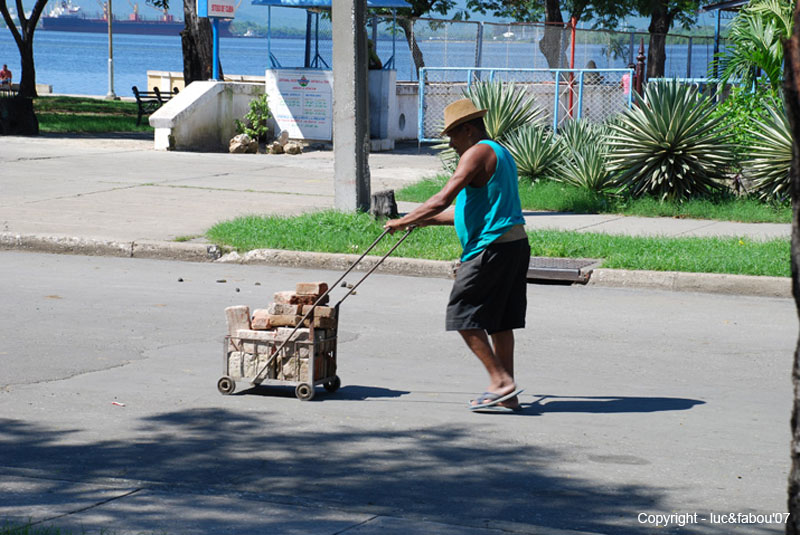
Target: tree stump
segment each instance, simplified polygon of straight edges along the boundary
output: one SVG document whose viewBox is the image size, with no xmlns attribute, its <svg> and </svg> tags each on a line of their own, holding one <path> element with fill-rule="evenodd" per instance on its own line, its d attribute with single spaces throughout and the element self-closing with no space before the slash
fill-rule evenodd
<svg viewBox="0 0 800 535">
<path fill-rule="evenodd" d="M 371 199 L 370 214 L 375 218 L 398 218 L 398 212 L 393 190 L 385 190 L 371 194 Z"/>
</svg>

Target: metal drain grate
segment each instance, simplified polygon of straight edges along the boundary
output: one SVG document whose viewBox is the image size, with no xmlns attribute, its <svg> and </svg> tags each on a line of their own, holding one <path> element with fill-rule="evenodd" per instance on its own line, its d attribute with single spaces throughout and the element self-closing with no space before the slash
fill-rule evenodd
<svg viewBox="0 0 800 535">
<path fill-rule="evenodd" d="M 555 258 L 545 257 L 531 257 L 530 259 L 527 277 L 529 281 L 541 280 L 577 282 L 583 283 L 587 282 L 594 268 L 600 264 L 601 260 L 593 259 Z"/>
</svg>

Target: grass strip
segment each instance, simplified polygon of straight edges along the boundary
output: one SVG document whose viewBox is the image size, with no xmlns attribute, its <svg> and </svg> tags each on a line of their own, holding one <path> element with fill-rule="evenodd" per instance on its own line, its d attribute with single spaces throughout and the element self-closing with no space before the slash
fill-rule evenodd
<svg viewBox="0 0 800 535">
<path fill-rule="evenodd" d="M 683 202 L 663 202 L 653 198 L 628 199 L 606 196 L 553 181 L 542 181 L 534 183 L 522 181 L 519 186 L 521 204 L 524 210 L 534 210 L 577 213 L 611 213 L 631 216 L 650 217 L 668 217 L 717 220 L 756 223 L 764 222 L 775 223 L 791 223 L 792 215 L 790 203 L 769 203 L 746 197 L 729 197 L 713 199 L 694 199 Z M 397 199 L 401 201 L 422 202 L 441 189 L 448 177 L 443 175 L 417 182 L 396 192 Z"/>
<path fill-rule="evenodd" d="M 97 133 L 120 132 L 152 132 L 153 128 L 145 121 L 140 125 L 136 125 L 137 107 L 135 102 L 105 100 L 81 97 L 40 97 L 34 100 L 34 109 L 39 123 L 40 131 L 46 133 Z"/>
<path fill-rule="evenodd" d="M 776 239 L 768 241 L 753 241 L 746 238 L 694 238 L 636 237 L 588 233 L 552 231 L 530 231 L 529 235 L 533 256 L 603 259 L 603 267 L 634 270 L 672 271 L 790 277 L 790 239 Z M 294 217 L 249 216 L 219 223 L 207 231 L 207 238 L 219 245 L 230 247 L 240 252 L 263 248 L 336 253 L 361 254 L 382 231 L 382 223 L 374 221 L 368 214 L 354 214 L 331 211 L 321 211 Z M 394 256 L 449 261 L 460 257 L 461 248 L 452 227 L 427 227 L 416 231 L 395 251 Z M 400 238 L 397 234 L 383 240 L 372 254 L 382 255 Z"/>
</svg>

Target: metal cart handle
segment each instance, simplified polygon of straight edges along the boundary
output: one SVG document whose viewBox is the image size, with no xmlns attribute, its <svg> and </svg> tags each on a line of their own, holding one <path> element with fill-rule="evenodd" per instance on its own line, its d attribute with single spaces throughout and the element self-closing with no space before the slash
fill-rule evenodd
<svg viewBox="0 0 800 535">
<path fill-rule="evenodd" d="M 277 349 L 273 353 L 265 364 L 258 372 L 251 382 L 253 385 L 259 384 L 263 380 L 261 376 L 268 368 L 273 361 L 298 330 L 311 315 L 319 304 L 367 255 L 391 230 L 386 228 L 382 233 L 364 252 L 342 275 L 339 279 L 335 282 L 319 297 Z M 407 228 L 406 232 L 401 238 L 355 285 L 351 287 L 346 295 L 338 301 L 335 307 L 337 311 L 337 318 L 339 305 L 371 274 L 380 266 L 383 262 L 408 236 L 417 226 L 412 226 Z"/>
<path fill-rule="evenodd" d="M 353 286 L 349 288 L 349 291 L 339 300 L 335 306 L 338 308 L 341 303 L 354 292 L 359 285 L 382 264 L 387 257 L 391 255 L 394 250 L 405 240 L 416 227 L 412 226 L 407 228 L 406 232 L 388 252 Z M 389 232 L 387 228 L 384 232 L 373 245 L 373 246 Z M 365 256 L 364 255 L 349 269 L 352 269 Z M 335 284 L 339 284 L 338 280 Z M 345 277 L 343 276 L 340 281 Z"/>
</svg>

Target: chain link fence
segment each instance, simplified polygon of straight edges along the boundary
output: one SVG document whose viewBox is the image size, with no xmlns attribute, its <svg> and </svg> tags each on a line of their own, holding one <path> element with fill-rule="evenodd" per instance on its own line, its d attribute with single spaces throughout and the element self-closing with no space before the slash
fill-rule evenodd
<svg viewBox="0 0 800 535">
<path fill-rule="evenodd" d="M 417 65 L 428 67 L 452 67 L 549 69 L 566 68 L 596 68 L 603 69 L 626 68 L 635 61 L 643 41 L 646 55 L 649 47 L 650 33 L 632 31 L 628 32 L 572 28 L 567 25 L 546 25 L 542 23 L 499 23 L 464 21 L 450 21 L 422 18 L 412 20 L 382 18 L 379 25 L 382 31 L 378 33 L 378 52 L 381 57 L 394 57 L 399 80 L 418 80 Z M 708 76 L 714 53 L 714 37 L 667 34 L 666 39 L 664 77 L 698 78 Z M 394 23 L 394 34 L 389 30 Z M 721 49 L 726 44 L 721 40 Z"/>
<path fill-rule="evenodd" d="M 597 122 L 602 122 L 619 113 L 631 105 L 632 99 L 631 91 L 632 69 L 512 69 L 472 68 L 422 68 L 420 72 L 418 122 L 418 141 L 423 142 L 440 141 L 444 108 L 455 100 L 463 98 L 469 86 L 480 81 L 513 83 L 524 90 L 526 94 L 543 112 L 543 119 L 555 132 L 566 121 L 581 119 Z"/>
<path fill-rule="evenodd" d="M 542 23 L 499 23 L 445 20 L 428 18 L 409 19 L 378 16 L 369 19 L 367 33 L 375 44 L 377 53 L 384 67 L 395 69 L 399 81 L 419 81 L 417 65 L 440 68 L 539 69 L 591 68 L 606 69 L 625 68 L 635 62 L 642 40 L 647 51 L 651 35 L 645 32 L 626 32 L 572 28 L 568 25 L 546 25 Z M 308 39 L 302 45 L 295 39 L 273 39 L 268 43 L 272 67 L 293 67 L 330 68 L 332 61 L 331 21 L 327 15 L 319 11 L 310 11 L 307 20 Z M 701 78 L 709 76 L 709 67 L 713 59 L 714 40 L 713 36 L 689 36 L 669 34 L 666 41 L 665 78 Z"/>
</svg>

